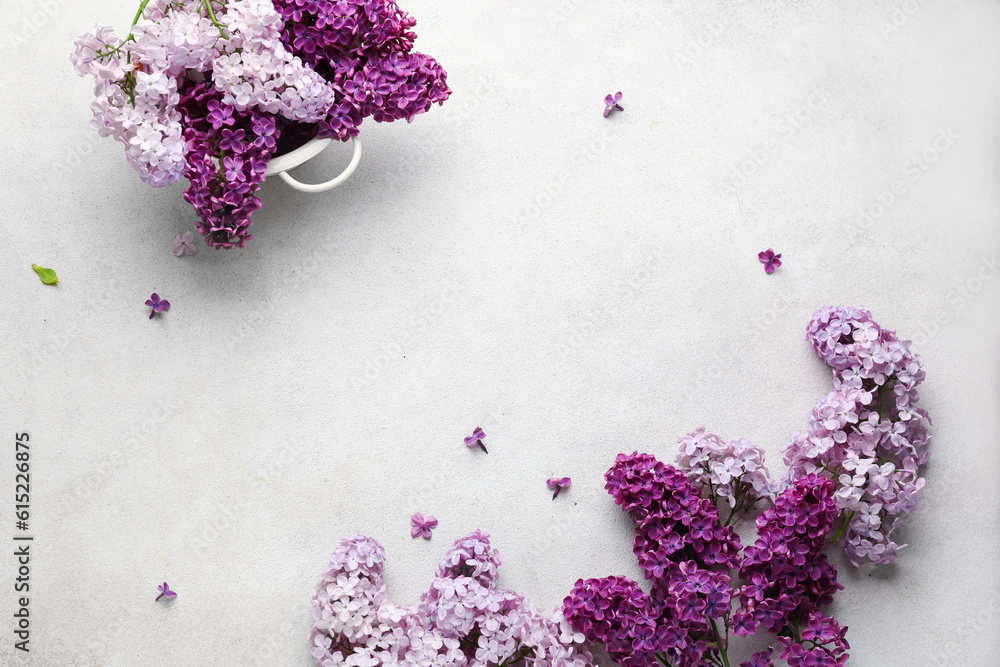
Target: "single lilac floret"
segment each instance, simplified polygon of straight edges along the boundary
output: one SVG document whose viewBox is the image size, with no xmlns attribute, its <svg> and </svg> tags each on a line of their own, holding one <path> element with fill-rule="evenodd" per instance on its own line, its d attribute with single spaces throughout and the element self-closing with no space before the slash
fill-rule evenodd
<svg viewBox="0 0 1000 667">
<path fill-rule="evenodd" d="M 191 231 L 187 231 L 182 234 L 176 234 L 174 239 L 173 250 L 173 254 L 179 257 L 184 254 L 193 255 L 197 253 L 197 248 L 193 242 L 193 234 Z"/>
<path fill-rule="evenodd" d="M 411 530 L 411 537 L 416 538 L 421 536 L 428 541 L 432 535 L 431 531 L 438 525 L 438 520 L 432 516 L 425 517 L 420 513 L 414 513 L 411 518 L 411 522 L 413 526 Z"/>
<path fill-rule="evenodd" d="M 758 258 L 761 263 L 765 264 L 765 271 L 767 274 L 771 274 L 782 264 L 780 259 L 782 255 L 780 253 L 776 254 L 770 248 L 757 254 Z"/>
<path fill-rule="evenodd" d="M 154 600 L 158 602 L 161 598 L 174 599 L 178 594 L 174 591 L 170 590 L 169 586 L 167 582 L 163 582 L 162 586 L 157 586 L 157 588 L 160 592 L 160 595 Z"/>
<path fill-rule="evenodd" d="M 605 118 L 615 110 L 624 111 L 623 107 L 619 103 L 622 98 L 622 92 L 618 91 L 615 95 L 608 94 L 605 99 L 605 109 L 603 113 Z"/>
<path fill-rule="evenodd" d="M 557 497 L 562 490 L 571 487 L 571 479 L 567 476 L 562 478 L 551 478 L 547 480 L 547 485 L 549 488 L 554 490 L 553 496 L 553 500 Z"/>
<path fill-rule="evenodd" d="M 156 314 L 170 309 L 170 302 L 166 300 L 161 300 L 157 293 L 153 293 L 150 298 L 144 303 L 152 309 L 149 316 L 150 320 Z"/>
<path fill-rule="evenodd" d="M 476 427 L 472 435 L 464 438 L 465 445 L 470 448 L 478 447 L 488 454 L 488 452 L 482 440 L 485 438 L 485 434 L 480 427 Z"/>
</svg>

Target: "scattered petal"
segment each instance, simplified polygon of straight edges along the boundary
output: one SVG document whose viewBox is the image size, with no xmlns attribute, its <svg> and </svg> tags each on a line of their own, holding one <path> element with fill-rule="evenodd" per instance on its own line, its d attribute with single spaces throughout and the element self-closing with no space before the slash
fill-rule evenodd
<svg viewBox="0 0 1000 667">
<path fill-rule="evenodd" d="M 478 446 L 488 455 L 488 451 L 482 441 L 485 436 L 485 434 L 481 428 L 477 427 L 471 436 L 464 438 L 465 446 L 472 448 Z"/>
<path fill-rule="evenodd" d="M 768 274 L 772 274 L 776 268 L 781 267 L 781 253 L 775 254 L 773 250 L 769 248 L 765 251 L 758 252 L 758 258 L 760 262 L 765 264 L 765 272 Z"/>
<path fill-rule="evenodd" d="M 193 234 L 190 230 L 182 234 L 176 234 L 174 239 L 173 252 L 174 255 L 179 257 L 185 254 L 192 255 L 196 254 L 197 248 L 193 242 Z"/>
<path fill-rule="evenodd" d="M 571 487 L 571 479 L 567 476 L 562 478 L 551 478 L 546 481 L 549 488 L 554 490 L 553 496 L 553 500 L 557 497 L 562 490 Z"/>
<path fill-rule="evenodd" d="M 178 594 L 174 591 L 170 590 L 169 586 L 167 582 L 163 582 L 162 586 L 158 586 L 157 588 L 160 592 L 160 595 L 154 601 L 159 601 L 160 599 L 165 597 L 169 600 L 175 598 Z"/>
<path fill-rule="evenodd" d="M 157 293 L 153 293 L 150 299 L 145 301 L 145 305 L 146 305 L 152 308 L 148 319 L 152 319 L 154 315 L 163 311 L 169 310 L 171 304 L 166 300 L 161 300 Z"/>
<path fill-rule="evenodd" d="M 421 536 L 425 539 L 430 540 L 432 529 L 436 527 L 438 523 L 437 519 L 432 516 L 424 517 L 420 512 L 412 514 L 411 521 L 413 526 L 411 530 L 411 537 L 414 538 Z"/>
<path fill-rule="evenodd" d="M 606 117 L 615 110 L 624 111 L 623 107 L 619 103 L 622 98 L 622 92 L 618 91 L 615 95 L 608 94 L 605 99 L 605 104 L 606 106 L 603 115 Z"/>
</svg>

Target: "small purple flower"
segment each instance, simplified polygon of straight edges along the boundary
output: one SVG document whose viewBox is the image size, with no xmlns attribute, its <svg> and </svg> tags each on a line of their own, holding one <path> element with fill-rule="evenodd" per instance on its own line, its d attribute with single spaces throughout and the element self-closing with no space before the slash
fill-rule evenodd
<svg viewBox="0 0 1000 667">
<path fill-rule="evenodd" d="M 571 484 L 571 480 L 568 476 L 563 478 L 551 478 L 546 481 L 549 488 L 554 490 L 553 499 L 554 500 L 564 488 L 569 488 Z"/>
<path fill-rule="evenodd" d="M 273 152 L 276 148 L 276 140 L 277 130 L 275 124 L 258 124 L 254 125 L 254 132 L 256 136 L 253 142 L 253 146 L 258 147 L 263 147 Z"/>
<path fill-rule="evenodd" d="M 679 612 L 679 619 L 683 621 L 686 620 L 695 623 L 699 621 L 704 614 L 707 605 L 705 600 L 699 597 L 694 593 L 684 593 L 676 603 L 676 607 Z"/>
<path fill-rule="evenodd" d="M 165 597 L 169 600 L 175 598 L 178 594 L 174 591 L 170 590 L 169 586 L 166 581 L 160 586 L 156 587 L 160 591 L 160 595 L 154 601 L 159 601 L 160 599 Z"/>
<path fill-rule="evenodd" d="M 471 436 L 464 438 L 465 445 L 470 448 L 478 446 L 486 453 L 489 454 L 482 440 L 486 435 L 480 427 L 476 427 L 476 428 Z"/>
<path fill-rule="evenodd" d="M 623 107 L 619 103 L 622 98 L 622 92 L 618 91 L 615 95 L 608 94 L 605 99 L 605 103 L 606 107 L 603 114 L 606 117 L 615 110 L 624 111 Z"/>
<path fill-rule="evenodd" d="M 246 136 L 245 131 L 241 129 L 234 131 L 227 129 L 223 129 L 221 133 L 221 138 L 219 142 L 219 148 L 224 151 L 231 152 L 235 154 L 243 153 L 245 148 L 244 143 Z"/>
<path fill-rule="evenodd" d="M 207 106 L 209 111 L 206 120 L 213 125 L 213 129 L 218 130 L 224 125 L 230 126 L 234 125 L 233 110 L 231 107 L 222 104 L 216 100 L 210 100 Z"/>
<path fill-rule="evenodd" d="M 243 171 L 244 163 L 243 158 L 226 156 L 223 160 L 225 175 L 226 180 L 230 182 L 245 181 L 246 177 Z"/>
<path fill-rule="evenodd" d="M 157 293 L 153 293 L 150 299 L 146 300 L 145 305 L 146 305 L 152 308 L 149 319 L 152 319 L 154 315 L 163 311 L 169 310 L 171 304 L 166 300 L 161 300 Z"/>
<path fill-rule="evenodd" d="M 763 251 L 758 254 L 758 258 L 760 262 L 765 264 L 765 272 L 768 274 L 772 274 L 776 268 L 781 267 L 781 253 L 775 254 L 773 250 L 769 248 L 765 251 Z"/>
<path fill-rule="evenodd" d="M 432 516 L 425 517 L 420 513 L 414 513 L 411 518 L 413 527 L 411 530 L 411 537 L 414 538 L 421 536 L 428 541 L 431 537 L 431 531 L 438 523 L 437 519 Z"/>
<path fill-rule="evenodd" d="M 754 634 L 759 627 L 759 623 L 753 614 L 753 607 L 750 607 L 746 610 L 740 609 L 732 616 L 733 624 L 733 633 L 739 636 L 748 636 Z"/>
<path fill-rule="evenodd" d="M 770 647 L 764 651 L 753 654 L 750 661 L 741 663 L 741 667 L 773 667 L 773 647 Z"/>
<path fill-rule="evenodd" d="M 186 252 L 189 255 L 196 255 L 197 249 L 193 242 L 193 234 L 190 230 L 182 234 L 176 234 L 174 239 L 173 252 L 174 255 L 180 257 Z"/>
<path fill-rule="evenodd" d="M 730 596 L 724 593 L 710 593 L 707 598 L 706 602 L 707 604 L 705 614 L 710 618 L 717 618 L 729 611 L 731 607 Z"/>
</svg>

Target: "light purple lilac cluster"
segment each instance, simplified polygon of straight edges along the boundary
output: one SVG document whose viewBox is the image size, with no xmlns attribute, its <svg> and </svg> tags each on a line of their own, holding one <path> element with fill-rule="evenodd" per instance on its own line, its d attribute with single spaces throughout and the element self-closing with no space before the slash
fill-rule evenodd
<svg viewBox="0 0 1000 667">
<path fill-rule="evenodd" d="M 280 1 L 277 10 L 270 0 L 143 0 L 128 35 L 120 40 L 110 27 L 98 26 L 77 40 L 72 62 L 79 76 L 92 75 L 96 83 L 92 125 L 101 136 L 112 136 L 126 146 L 125 156 L 146 184 L 161 188 L 186 177 L 192 181 L 186 196 L 201 217 L 199 228 L 210 246 L 221 248 L 242 247 L 249 239 L 250 215 L 261 206 L 256 194 L 271 156 L 317 135 L 345 140 L 355 135 L 364 116 L 380 122 L 413 117 L 450 96 L 444 70 L 430 57 L 412 52 L 414 19 L 401 11 L 393 0 Z M 282 133 L 295 139 L 282 143 Z"/>
<path fill-rule="evenodd" d="M 843 307 L 817 310 L 807 328 L 807 337 L 817 354 L 833 368 L 833 389 L 811 412 L 808 431 L 794 434 L 785 449 L 785 461 L 789 468 L 789 482 L 814 474 L 837 481 L 834 500 L 845 515 L 844 550 L 855 566 L 864 562 L 889 563 L 895 560 L 900 546 L 891 537 L 904 516 L 915 508 L 917 492 L 925 485 L 917 469 L 929 459 L 927 426 L 931 421 L 926 411 L 917 407 L 917 387 L 925 377 L 920 356 L 910 352 L 910 341 L 899 339 L 893 330 L 882 328 L 867 310 Z"/>
<path fill-rule="evenodd" d="M 711 501 L 718 505 L 728 504 L 730 511 L 724 525 L 733 524 L 756 507 L 762 499 L 773 498 L 777 488 L 771 481 L 769 473 L 764 464 L 764 451 L 743 438 L 728 441 L 715 434 L 706 431 L 704 427 L 698 427 L 695 431 L 679 438 L 680 451 L 676 458 L 676 466 L 687 474 L 694 483 L 700 486 Z"/>
<path fill-rule="evenodd" d="M 839 513 L 833 497 L 834 482 L 813 474 L 799 479 L 776 498 L 775 503 L 757 518 L 758 540 L 744 550 L 740 577 L 747 582 L 740 590 L 740 609 L 733 615 L 733 633 L 742 636 L 754 634 L 760 625 L 777 634 L 782 649 L 781 656 L 792 667 L 838 667 L 847 663 L 849 645 L 845 639 L 846 627 L 839 626 L 835 620 L 822 615 L 819 608 L 832 602 L 834 593 L 844 587 L 836 581 L 836 569 L 822 552 L 826 537 Z M 757 656 L 758 663 L 771 665 L 770 659 Z"/>
<path fill-rule="evenodd" d="M 653 581 L 650 595 L 646 595 L 635 582 L 623 577 L 578 580 L 562 606 L 566 619 L 590 640 L 603 642 L 611 657 L 626 667 L 644 667 L 655 664 L 689 667 L 705 664 L 720 664 L 726 651 L 732 606 L 729 569 L 739 568 L 741 542 L 731 526 L 722 526 L 715 504 L 704 498 L 683 472 L 660 462 L 649 454 L 619 455 L 613 467 L 606 474 L 606 488 L 637 524 L 633 549 L 647 578 Z"/>
<path fill-rule="evenodd" d="M 583 645 L 584 635 L 573 631 L 562 615 L 543 616 L 526 600 L 515 592 L 495 587 L 500 559 L 485 533 L 477 531 L 455 542 L 445 555 L 430 586 L 418 605 L 400 608 L 387 600 L 383 578 L 386 551 L 378 542 L 362 535 L 342 541 L 331 557 L 329 564 L 312 597 L 313 626 L 309 638 L 315 663 L 320 667 L 349 666 L 405 665 L 409 667 L 510 667 L 521 662 L 539 667 L 591 667 L 594 660 Z"/>
</svg>

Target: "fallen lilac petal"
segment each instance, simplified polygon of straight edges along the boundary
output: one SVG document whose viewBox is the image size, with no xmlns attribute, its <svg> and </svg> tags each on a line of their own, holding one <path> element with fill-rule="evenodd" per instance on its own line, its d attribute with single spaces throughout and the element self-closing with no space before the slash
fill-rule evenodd
<svg viewBox="0 0 1000 667">
<path fill-rule="evenodd" d="M 547 480 L 547 485 L 549 488 L 554 490 L 553 496 L 553 500 L 557 497 L 562 490 L 571 486 L 571 479 L 567 476 L 562 478 L 551 478 Z"/>
<path fill-rule="evenodd" d="M 776 268 L 781 266 L 781 253 L 774 253 L 773 249 L 770 248 L 757 254 L 760 262 L 765 264 L 765 272 L 768 274 L 772 274 Z"/>
<path fill-rule="evenodd" d="M 606 106 L 603 114 L 606 118 L 613 110 L 624 111 L 624 109 L 619 103 L 622 98 L 622 92 L 618 91 L 615 95 L 608 94 L 605 99 L 605 104 Z"/>
<path fill-rule="evenodd" d="M 425 516 L 418 512 L 412 515 L 411 520 L 413 527 L 411 530 L 411 537 L 414 538 L 421 536 L 427 540 L 431 539 L 431 531 L 438 525 L 438 520 L 432 516 Z"/>
<path fill-rule="evenodd" d="M 488 454 L 488 452 L 482 440 L 485 438 L 485 434 L 481 428 L 477 427 L 471 436 L 464 438 L 464 442 L 466 446 L 471 448 L 477 446 L 481 448 L 484 452 Z"/>
<path fill-rule="evenodd" d="M 172 599 L 176 597 L 177 593 L 171 590 L 167 582 L 163 582 L 163 586 L 157 586 L 157 588 L 160 592 L 160 595 L 154 600 L 158 602 L 161 598 L 165 597 L 168 599 Z"/>
</svg>

